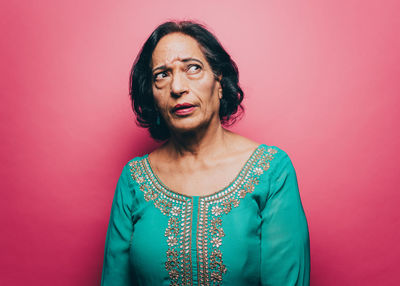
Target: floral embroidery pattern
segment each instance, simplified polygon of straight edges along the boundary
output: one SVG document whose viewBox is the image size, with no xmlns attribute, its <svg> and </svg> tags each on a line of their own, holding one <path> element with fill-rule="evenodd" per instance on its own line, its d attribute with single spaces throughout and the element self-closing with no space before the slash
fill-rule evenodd
<svg viewBox="0 0 400 286">
<path fill-rule="evenodd" d="M 225 235 L 222 225 L 223 217 L 233 209 L 239 206 L 241 200 L 249 193 L 253 192 L 263 172 L 269 169 L 271 160 L 278 150 L 260 145 L 246 163 L 237 177 L 229 187 L 214 194 L 200 197 L 198 203 L 197 234 L 196 238 L 198 281 L 198 285 L 221 285 L 224 275 L 228 270 L 223 261 L 223 255 L 220 248 L 222 246 Z M 167 247 L 165 268 L 168 272 L 170 279 L 170 285 L 174 286 L 181 285 L 193 285 L 192 261 L 190 252 L 192 240 L 191 234 L 192 230 L 192 220 L 193 198 L 175 193 L 162 184 L 153 173 L 149 161 L 145 158 L 139 161 L 132 161 L 130 165 L 132 178 L 138 183 L 146 201 L 153 201 L 154 205 L 165 215 L 169 218 L 165 233 Z"/>
<path fill-rule="evenodd" d="M 222 228 L 222 218 L 231 211 L 233 207 L 238 207 L 242 199 L 249 193 L 253 192 L 259 181 L 260 176 L 270 167 L 270 162 L 277 150 L 263 147 L 256 150 L 256 151 L 246 164 L 238 176 L 230 187 L 213 195 L 202 197 L 199 202 L 199 221 L 197 241 L 198 253 L 199 285 L 221 285 L 223 279 L 223 275 L 227 272 L 227 267 L 224 265 L 220 248 L 223 242 L 223 238 L 225 234 Z"/>
<path fill-rule="evenodd" d="M 143 193 L 146 201 L 153 201 L 155 207 L 159 208 L 161 213 L 169 217 L 168 224 L 165 232 L 166 242 L 169 248 L 166 253 L 166 257 L 165 268 L 168 272 L 171 281 L 170 285 L 193 285 L 192 276 L 192 264 L 190 252 L 191 234 L 192 200 L 169 192 L 162 187 L 154 178 L 149 165 L 144 160 L 140 161 L 134 161 L 130 163 L 131 171 L 131 177 L 139 183 L 140 189 Z"/>
</svg>

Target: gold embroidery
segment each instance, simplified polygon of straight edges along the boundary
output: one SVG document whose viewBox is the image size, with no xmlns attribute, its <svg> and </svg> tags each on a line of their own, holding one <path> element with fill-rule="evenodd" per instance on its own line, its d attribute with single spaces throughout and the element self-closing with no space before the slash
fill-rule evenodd
<svg viewBox="0 0 400 286">
<path fill-rule="evenodd" d="M 211 273 L 211 280 L 217 284 L 218 286 L 222 279 L 222 275 L 227 271 L 226 267 L 223 263 L 222 258 L 222 254 L 220 250 L 213 250 L 213 251 L 210 258 L 210 269 L 214 270 L 215 269 L 216 271 Z"/>
<path fill-rule="evenodd" d="M 143 160 L 139 161 L 133 161 L 130 163 L 131 171 L 131 175 L 134 180 L 139 183 L 139 188 L 144 194 L 145 201 L 153 201 L 155 207 L 159 209 L 161 213 L 169 217 L 168 224 L 165 231 L 166 242 L 169 248 L 166 253 L 166 257 L 165 268 L 168 272 L 172 286 L 185 285 L 192 285 L 192 264 L 190 252 L 191 232 L 192 204 L 192 200 L 172 193 L 165 189 L 152 177 L 152 173 L 149 165 Z"/>
<path fill-rule="evenodd" d="M 232 210 L 232 207 L 238 207 L 241 201 L 248 193 L 252 193 L 259 182 L 259 179 L 263 172 L 269 169 L 270 162 L 277 151 L 271 148 L 267 150 L 263 147 L 258 149 L 245 165 L 238 177 L 231 186 L 224 190 L 211 196 L 201 197 L 199 201 L 199 210 L 197 242 L 198 262 L 198 275 L 199 285 L 221 285 L 223 279 L 223 275 L 227 272 L 227 267 L 224 265 L 220 248 L 223 242 L 223 238 L 225 234 L 222 228 L 222 218 Z M 210 256 L 207 255 L 211 252 Z"/>
<path fill-rule="evenodd" d="M 234 208 L 238 207 L 241 201 L 248 193 L 252 193 L 259 182 L 260 177 L 270 166 L 270 162 L 277 150 L 260 146 L 253 154 L 242 169 L 240 173 L 234 181 L 228 188 L 209 196 L 199 197 L 198 205 L 197 232 L 196 241 L 198 281 L 199 285 L 221 285 L 224 275 L 228 270 L 222 259 L 221 248 L 225 234 L 222 225 L 222 218 Z M 157 179 L 152 171 L 148 160 L 144 160 L 130 162 L 132 178 L 138 183 L 146 201 L 153 201 L 154 205 L 165 215 L 169 217 L 168 224 L 165 231 L 166 243 L 168 247 L 166 254 L 165 268 L 168 272 L 170 279 L 170 285 L 174 286 L 183 285 L 193 285 L 193 279 L 191 253 L 192 210 L 193 198 L 177 194 L 170 190 Z"/>
</svg>

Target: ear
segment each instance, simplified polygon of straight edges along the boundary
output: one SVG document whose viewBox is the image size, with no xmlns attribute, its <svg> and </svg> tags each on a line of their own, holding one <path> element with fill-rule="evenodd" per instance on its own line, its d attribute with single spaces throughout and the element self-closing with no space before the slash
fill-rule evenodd
<svg viewBox="0 0 400 286">
<path fill-rule="evenodd" d="M 219 86 L 218 91 L 218 96 L 220 100 L 222 97 L 222 87 L 221 85 L 222 75 L 217 75 L 219 76 L 215 76 L 217 77 L 215 78 L 218 83 Z"/>
<path fill-rule="evenodd" d="M 218 90 L 218 95 L 219 99 L 222 99 L 223 95 L 223 91 L 221 85 Z"/>
</svg>

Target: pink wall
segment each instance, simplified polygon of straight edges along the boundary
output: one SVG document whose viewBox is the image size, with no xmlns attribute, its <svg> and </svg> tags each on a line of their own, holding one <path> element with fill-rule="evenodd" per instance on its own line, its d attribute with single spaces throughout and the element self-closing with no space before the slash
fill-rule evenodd
<svg viewBox="0 0 400 286">
<path fill-rule="evenodd" d="M 310 285 L 400 285 L 397 269 L 400 262 L 399 167 L 400 49 L 399 1 L 357 1 L 353 0 L 299 1 L 237 1 L 111 1 L 2 1 L 0 9 L 1 156 L 0 167 L 2 196 L 0 202 L 2 233 L 0 237 L 0 285 L 99 285 L 101 272 L 104 242 L 114 188 L 123 165 L 134 156 L 150 151 L 155 145 L 144 131 L 135 126 L 128 99 L 128 78 L 131 65 L 141 45 L 156 25 L 170 18 L 191 18 L 201 20 L 213 30 L 238 64 L 245 93 L 246 115 L 234 130 L 260 142 L 281 147 L 289 153 L 297 170 L 301 194 L 310 229 L 312 269 Z"/>
</svg>

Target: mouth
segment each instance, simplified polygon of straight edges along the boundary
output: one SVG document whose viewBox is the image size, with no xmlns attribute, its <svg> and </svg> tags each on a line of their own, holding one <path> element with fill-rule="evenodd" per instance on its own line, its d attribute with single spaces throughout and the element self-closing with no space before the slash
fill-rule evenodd
<svg viewBox="0 0 400 286">
<path fill-rule="evenodd" d="M 196 107 L 195 105 L 188 103 L 184 103 L 182 104 L 178 104 L 173 107 L 172 112 L 173 113 L 177 115 L 187 115 L 193 112 Z"/>
</svg>

